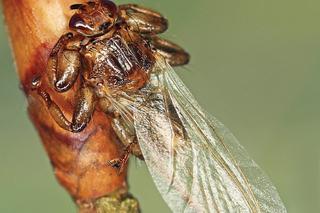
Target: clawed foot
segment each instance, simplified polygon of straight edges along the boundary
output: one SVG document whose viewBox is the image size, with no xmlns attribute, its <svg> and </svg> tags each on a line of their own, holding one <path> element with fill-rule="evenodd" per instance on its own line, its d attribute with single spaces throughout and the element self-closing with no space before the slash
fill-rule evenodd
<svg viewBox="0 0 320 213">
<path fill-rule="evenodd" d="M 108 165 L 117 170 L 118 170 L 118 174 L 120 175 L 123 171 L 126 165 L 128 160 L 123 159 L 126 157 L 124 155 L 124 157 L 111 160 L 108 163 Z"/>
<path fill-rule="evenodd" d="M 121 158 L 117 158 L 109 161 L 108 164 L 109 166 L 113 167 L 113 168 L 118 170 L 118 174 L 121 174 L 126 166 L 128 162 L 129 157 L 132 150 L 132 145 L 133 147 L 134 143 L 132 143 L 128 145 L 124 151 L 124 153 L 122 157 Z"/>
</svg>

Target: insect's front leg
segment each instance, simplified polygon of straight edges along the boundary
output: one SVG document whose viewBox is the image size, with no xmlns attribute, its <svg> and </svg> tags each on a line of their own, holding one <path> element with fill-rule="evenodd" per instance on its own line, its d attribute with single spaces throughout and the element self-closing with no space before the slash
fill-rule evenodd
<svg viewBox="0 0 320 213">
<path fill-rule="evenodd" d="M 176 44 L 170 41 L 154 36 L 155 37 L 151 37 L 150 41 L 152 45 L 158 52 L 159 53 L 167 59 L 168 63 L 172 66 L 180 66 L 188 64 L 190 59 L 190 55 L 182 48 Z"/>
<path fill-rule="evenodd" d="M 50 84 L 54 87 L 56 91 L 61 92 L 66 91 L 72 87 L 76 80 L 78 76 L 81 64 L 80 59 L 80 55 L 79 51 L 81 42 L 81 38 L 78 36 L 74 37 L 72 33 L 67 33 L 60 38 L 54 47 L 48 59 L 47 72 L 49 78 Z"/>
<path fill-rule="evenodd" d="M 73 132 L 81 132 L 87 125 L 90 121 L 94 111 L 95 107 L 95 97 L 93 92 L 91 88 L 87 87 L 83 87 L 78 91 L 76 103 L 77 103 L 76 107 L 73 114 L 72 121 L 70 122 L 63 113 L 59 106 L 53 101 L 48 93 L 40 89 L 37 90 L 39 94 L 45 102 L 48 109 L 52 117 L 60 127 L 66 130 Z"/>
<path fill-rule="evenodd" d="M 159 13 L 149 9 L 139 6 L 135 4 L 125 4 L 119 6 L 120 11 L 120 15 L 122 18 L 131 29 L 133 31 L 143 34 L 157 34 L 162 33 L 167 30 L 168 26 L 168 21 Z"/>
</svg>

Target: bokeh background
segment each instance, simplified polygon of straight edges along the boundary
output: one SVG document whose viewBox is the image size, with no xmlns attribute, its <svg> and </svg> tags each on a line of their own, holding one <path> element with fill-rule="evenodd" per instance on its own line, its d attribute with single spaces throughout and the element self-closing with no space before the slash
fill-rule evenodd
<svg viewBox="0 0 320 213">
<path fill-rule="evenodd" d="M 164 36 L 183 45 L 192 54 L 192 63 L 184 69 L 177 69 L 180 75 L 205 109 L 217 117 L 231 129 L 255 160 L 269 175 L 278 189 L 289 212 L 295 213 L 306 212 L 320 212 L 320 107 L 320 1 L 316 0 L 295 1 L 291 0 L 207 0 L 188 1 L 184 0 L 163 0 L 159 1 L 149 0 L 131 1 L 154 8 L 166 15 L 170 22 L 170 30 Z M 19 87 L 4 26 L 3 19 L 0 25 L 0 213 L 36 213 L 40 212 L 53 213 L 64 213 L 75 212 L 74 206 L 67 193 L 56 183 L 49 163 L 36 132 L 28 119 L 26 111 L 26 101 Z M 129 178 L 132 193 L 140 200 L 143 212 L 163 213 L 170 212 L 156 190 L 145 166 L 133 160 L 131 164 Z"/>
</svg>

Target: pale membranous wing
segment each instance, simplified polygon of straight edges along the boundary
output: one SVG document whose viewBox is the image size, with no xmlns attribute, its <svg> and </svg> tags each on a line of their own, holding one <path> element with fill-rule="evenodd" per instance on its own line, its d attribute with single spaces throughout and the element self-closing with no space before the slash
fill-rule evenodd
<svg viewBox="0 0 320 213">
<path fill-rule="evenodd" d="M 246 152 L 236 139 L 220 122 L 204 113 L 186 87 L 172 69 L 160 56 L 157 65 L 151 77 L 150 83 L 139 94 L 135 94 L 135 101 L 128 105 L 128 98 L 123 98 L 122 102 L 133 117 L 133 123 L 137 138 L 147 166 L 158 189 L 166 202 L 175 213 L 186 212 L 266 212 L 274 213 L 287 212 L 274 186 L 253 160 L 249 158 Z"/>
</svg>

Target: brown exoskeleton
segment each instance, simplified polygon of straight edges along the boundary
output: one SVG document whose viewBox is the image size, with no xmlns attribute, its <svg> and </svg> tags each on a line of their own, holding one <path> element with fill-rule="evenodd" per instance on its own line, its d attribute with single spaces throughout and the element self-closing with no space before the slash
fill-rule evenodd
<svg viewBox="0 0 320 213">
<path fill-rule="evenodd" d="M 73 87 L 79 77 L 81 81 L 81 85 L 78 91 L 77 99 L 72 120 L 68 120 L 46 91 L 38 88 L 39 93 L 45 102 L 50 113 L 59 126 L 66 130 L 76 133 L 82 131 L 89 122 L 97 106 L 101 107 L 106 112 L 114 115 L 113 127 L 120 140 L 127 146 L 123 159 L 111 161 L 112 165 L 116 167 L 126 164 L 130 152 L 141 157 L 141 153 L 133 135 L 126 134 L 125 128 L 111 104 L 105 97 L 108 96 L 117 97 L 117 94 L 124 92 L 128 93 L 137 91 L 143 87 L 149 79 L 149 75 L 154 66 L 156 53 L 164 56 L 170 65 L 177 66 L 187 64 L 189 60 L 189 54 L 172 42 L 160 38 L 156 35 L 162 33 L 169 27 L 167 21 L 161 14 L 134 4 L 117 5 L 109 0 L 90 1 L 85 4 L 73 4 L 71 9 L 76 11 L 69 23 L 70 32 L 62 36 L 53 48 L 48 61 L 47 72 L 50 84 L 57 92 L 62 93 Z"/>
<path fill-rule="evenodd" d="M 203 110 L 171 67 L 188 63 L 189 55 L 180 47 L 156 36 L 167 29 L 167 21 L 158 13 L 132 4 L 116 6 L 112 1 L 101 0 L 80 4 L 72 5 L 71 9 L 77 10 L 70 20 L 70 28 L 72 32 L 61 37 L 50 54 L 47 73 L 52 87 L 58 92 L 64 92 L 75 87 L 80 82 L 72 121 L 68 120 L 37 79 L 32 83 L 44 100 L 52 117 L 65 130 L 76 133 L 82 131 L 90 121 L 95 109 L 100 109 L 112 117 L 112 126 L 119 139 L 126 147 L 123 158 L 110 161 L 111 166 L 122 169 L 131 153 L 144 159 L 150 173 L 160 193 L 173 212 L 248 212 L 252 213 L 269 212 L 285 213 L 286 211 L 275 188 L 258 166 L 247 154 L 230 131 L 216 119 L 210 116 Z"/>
</svg>

